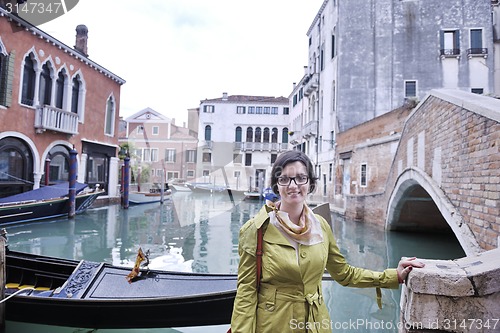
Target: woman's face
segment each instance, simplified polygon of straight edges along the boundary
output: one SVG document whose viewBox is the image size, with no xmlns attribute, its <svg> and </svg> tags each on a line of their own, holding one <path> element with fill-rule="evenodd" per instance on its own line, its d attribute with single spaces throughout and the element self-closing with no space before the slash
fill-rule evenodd
<svg viewBox="0 0 500 333">
<path fill-rule="evenodd" d="M 278 178 L 278 190 L 281 197 L 281 201 L 282 207 L 297 205 L 303 205 L 309 191 L 309 182 L 307 168 L 303 163 L 296 161 L 297 162 L 290 163 L 285 166 L 281 174 Z M 284 184 L 290 182 L 286 185 L 280 185 L 280 182 Z M 297 185 L 296 182 L 305 184 Z"/>
</svg>

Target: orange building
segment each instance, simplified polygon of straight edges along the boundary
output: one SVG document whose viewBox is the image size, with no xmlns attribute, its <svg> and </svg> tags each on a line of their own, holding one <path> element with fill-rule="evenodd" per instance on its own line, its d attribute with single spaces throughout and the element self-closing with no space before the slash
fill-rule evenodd
<svg viewBox="0 0 500 333">
<path fill-rule="evenodd" d="M 118 196 L 118 128 L 121 85 L 125 83 L 123 79 L 89 59 L 87 52 L 87 29 L 83 24 L 77 27 L 76 46 L 72 48 L 0 7 L 0 198 L 68 179 L 69 163 L 69 152 L 73 147 L 78 153 L 78 170 L 77 181 L 85 183 L 92 187 L 98 184 L 111 196 Z"/>
<path fill-rule="evenodd" d="M 176 126 L 175 121 L 150 108 L 146 108 L 123 120 L 124 133 L 120 135 L 120 145 L 127 144 L 131 160 L 133 182 L 138 183 L 137 176 L 140 172 L 142 186 L 141 190 L 154 188 L 156 183 L 157 187 L 163 181 L 174 182 L 193 181 L 195 177 L 197 149 L 197 133 L 184 126 Z"/>
</svg>

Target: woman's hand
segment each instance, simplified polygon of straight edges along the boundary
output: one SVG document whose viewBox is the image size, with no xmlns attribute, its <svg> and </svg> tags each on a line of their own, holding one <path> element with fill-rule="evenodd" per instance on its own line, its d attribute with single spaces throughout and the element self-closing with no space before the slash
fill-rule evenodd
<svg viewBox="0 0 500 333">
<path fill-rule="evenodd" d="M 397 272 L 399 283 L 403 283 L 407 278 L 408 274 L 410 273 L 413 268 L 413 267 L 420 268 L 424 267 L 425 265 L 424 263 L 419 261 L 415 261 L 416 257 L 406 258 L 408 257 L 402 257 L 398 264 L 397 271 Z"/>
</svg>

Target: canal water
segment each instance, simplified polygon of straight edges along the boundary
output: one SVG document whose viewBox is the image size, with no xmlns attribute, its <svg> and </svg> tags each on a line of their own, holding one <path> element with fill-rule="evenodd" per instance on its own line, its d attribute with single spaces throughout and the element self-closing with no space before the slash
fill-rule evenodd
<svg viewBox="0 0 500 333">
<path fill-rule="evenodd" d="M 246 201 L 239 197 L 230 197 L 220 194 L 209 195 L 192 193 L 176 192 L 163 205 L 155 204 L 132 206 L 127 210 L 121 209 L 119 205 L 91 209 L 71 220 L 61 219 L 7 227 L 9 249 L 44 255 L 81 260 L 103 261 L 116 265 L 132 267 L 139 247 L 150 252 L 150 268 L 179 271 L 213 273 L 236 273 L 238 262 L 238 238 L 239 228 L 260 209 L 263 203 L 258 201 Z M 402 256 L 413 256 L 430 259 L 455 259 L 465 255 L 454 236 L 449 234 L 434 234 L 389 232 L 376 227 L 335 217 L 333 228 L 341 251 L 351 264 L 379 271 L 387 267 L 395 267 Z M 334 332 L 397 332 L 400 290 L 383 290 L 383 309 L 377 309 L 375 289 L 360 289 L 343 287 L 332 281 L 324 281 L 324 297 L 331 314 L 330 326 Z M 147 329 L 128 329 L 124 330 L 77 328 L 37 325 L 6 321 L 6 333 L 43 332 L 57 333 L 78 332 L 134 333 L 147 332 L 219 333 L 226 331 L 229 325 L 202 327 Z M 117 320 L 127 321 L 117 313 Z"/>
</svg>

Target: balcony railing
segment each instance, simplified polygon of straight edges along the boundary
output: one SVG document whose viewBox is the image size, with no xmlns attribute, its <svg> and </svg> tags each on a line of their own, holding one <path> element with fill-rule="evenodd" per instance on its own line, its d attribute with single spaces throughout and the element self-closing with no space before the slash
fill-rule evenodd
<svg viewBox="0 0 500 333">
<path fill-rule="evenodd" d="M 242 151 L 268 151 L 270 152 L 275 151 L 277 152 L 285 150 L 289 147 L 287 143 L 280 143 L 258 142 L 238 142 L 236 143 L 235 144 L 235 149 L 238 149 Z"/>
<path fill-rule="evenodd" d="M 213 141 L 204 141 L 202 145 L 202 149 L 212 149 L 213 147 Z"/>
<path fill-rule="evenodd" d="M 469 48 L 471 49 L 467 49 L 467 55 L 469 59 L 472 57 L 477 56 L 481 56 L 485 58 L 487 58 L 488 54 L 488 49 L 486 48 Z"/>
<path fill-rule="evenodd" d="M 45 105 L 37 107 L 35 112 L 35 127 L 38 133 L 43 132 L 47 130 L 64 133 L 71 134 L 73 135 L 78 133 L 78 115 L 74 113 L 68 111 L 64 111 L 60 109 L 50 106 Z"/>
<path fill-rule="evenodd" d="M 307 139 L 308 138 L 312 136 L 316 136 L 317 134 L 318 126 L 318 122 L 317 120 L 313 120 L 313 121 L 308 122 L 304 127 L 302 131 L 302 136 Z"/>
<path fill-rule="evenodd" d="M 460 49 L 441 49 L 440 52 L 441 58 L 452 57 L 460 58 Z"/>
<path fill-rule="evenodd" d="M 317 73 L 313 73 L 315 74 L 311 74 L 305 79 L 303 84 L 304 88 L 304 96 L 308 96 L 319 88 L 319 77 Z"/>
</svg>

